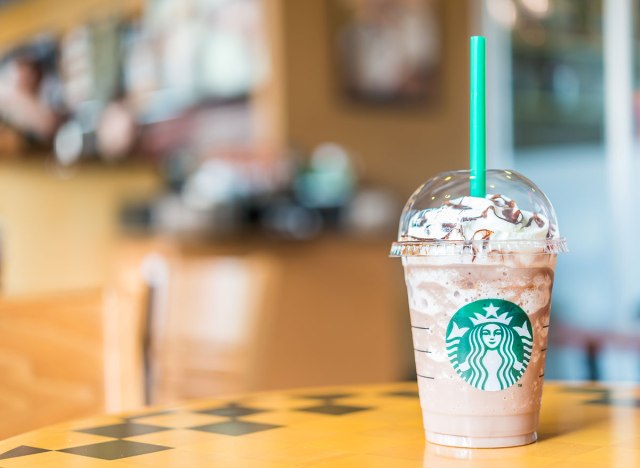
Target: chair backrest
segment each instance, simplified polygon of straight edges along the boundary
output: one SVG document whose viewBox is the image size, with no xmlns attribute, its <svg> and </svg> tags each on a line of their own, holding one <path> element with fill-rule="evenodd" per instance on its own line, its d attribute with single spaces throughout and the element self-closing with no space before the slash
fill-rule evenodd
<svg viewBox="0 0 640 468">
<path fill-rule="evenodd" d="M 137 354 L 135 343 L 139 321 L 129 297 L 113 290 L 93 290 L 30 298 L 0 298 L 0 439 L 60 421 L 111 410 L 115 411 L 132 407 L 141 390 L 141 379 L 134 363 Z"/>
</svg>

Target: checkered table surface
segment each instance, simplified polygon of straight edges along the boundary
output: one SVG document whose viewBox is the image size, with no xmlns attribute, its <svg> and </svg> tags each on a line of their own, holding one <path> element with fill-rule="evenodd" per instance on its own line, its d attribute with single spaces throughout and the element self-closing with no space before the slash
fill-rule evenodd
<svg viewBox="0 0 640 468">
<path fill-rule="evenodd" d="M 187 403 L 176 407 L 152 408 L 132 414 L 105 416 L 48 427 L 0 442 L 0 468 L 24 467 L 41 468 L 78 467 L 156 468 L 169 467 L 276 467 L 291 466 L 372 467 L 472 466 L 503 467 L 577 467 L 640 466 L 640 389 L 633 387 L 607 387 L 546 384 L 538 443 L 510 449 L 476 450 L 448 448 L 424 443 L 417 388 L 414 383 L 395 384 L 300 390 L 255 394 Z"/>
</svg>

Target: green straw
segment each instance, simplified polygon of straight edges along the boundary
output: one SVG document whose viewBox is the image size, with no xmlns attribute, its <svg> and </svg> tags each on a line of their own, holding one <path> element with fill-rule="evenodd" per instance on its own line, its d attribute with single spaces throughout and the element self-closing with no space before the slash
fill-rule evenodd
<svg viewBox="0 0 640 468">
<path fill-rule="evenodd" d="M 470 46 L 470 143 L 470 196 L 485 198 L 486 194 L 486 129 L 485 114 L 486 110 L 485 93 L 485 38 L 481 36 L 472 36 Z"/>
</svg>

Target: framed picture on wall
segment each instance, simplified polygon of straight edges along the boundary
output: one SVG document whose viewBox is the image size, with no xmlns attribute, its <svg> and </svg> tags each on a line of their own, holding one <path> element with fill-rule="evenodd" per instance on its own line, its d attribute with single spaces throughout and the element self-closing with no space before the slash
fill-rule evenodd
<svg viewBox="0 0 640 468">
<path fill-rule="evenodd" d="M 340 91 L 349 101 L 379 106 L 418 105 L 432 103 L 439 92 L 442 51 L 442 0 L 327 0 L 328 4 L 334 54 L 334 59 Z"/>
</svg>

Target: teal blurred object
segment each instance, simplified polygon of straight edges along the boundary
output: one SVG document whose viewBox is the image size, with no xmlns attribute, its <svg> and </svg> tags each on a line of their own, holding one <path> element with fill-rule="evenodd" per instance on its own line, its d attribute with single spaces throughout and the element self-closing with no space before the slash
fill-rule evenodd
<svg viewBox="0 0 640 468">
<path fill-rule="evenodd" d="M 299 201 L 305 206 L 312 208 L 336 208 L 344 206 L 353 197 L 356 181 L 356 175 L 349 154 L 339 144 L 327 143 L 317 147 L 311 156 L 309 168 L 299 174 L 294 185 L 294 190 Z"/>
</svg>

